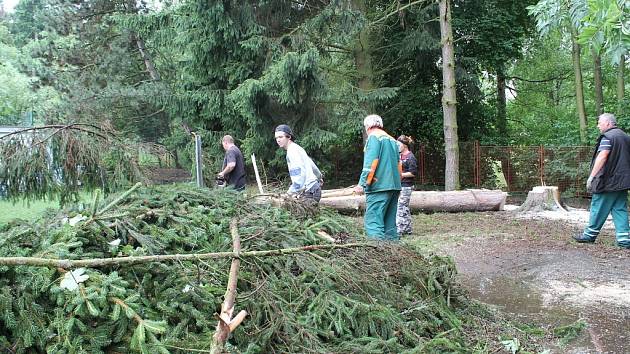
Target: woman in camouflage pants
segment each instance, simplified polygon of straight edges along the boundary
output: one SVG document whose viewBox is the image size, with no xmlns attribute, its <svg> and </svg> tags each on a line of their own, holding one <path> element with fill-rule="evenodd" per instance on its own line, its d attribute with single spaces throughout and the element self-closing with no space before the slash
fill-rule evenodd
<svg viewBox="0 0 630 354">
<path fill-rule="evenodd" d="M 400 144 L 400 157 L 402 164 L 401 187 L 402 187 L 398 201 L 396 222 L 398 235 L 411 234 L 412 232 L 412 224 L 410 208 L 409 207 L 411 195 L 414 188 L 413 184 L 417 168 L 417 161 L 410 149 L 410 147 L 413 142 L 410 136 L 402 135 L 397 139 Z"/>
</svg>

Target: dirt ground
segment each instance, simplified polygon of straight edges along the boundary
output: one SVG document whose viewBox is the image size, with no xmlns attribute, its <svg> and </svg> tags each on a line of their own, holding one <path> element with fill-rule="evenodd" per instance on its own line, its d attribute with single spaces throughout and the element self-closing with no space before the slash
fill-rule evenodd
<svg viewBox="0 0 630 354">
<path fill-rule="evenodd" d="M 581 232 L 588 217 L 588 211 L 576 209 L 566 212 L 517 213 L 511 206 L 506 206 L 507 211 L 476 213 L 439 213 L 414 215 L 414 233 L 403 240 L 439 254 L 452 256 L 459 272 L 459 281 L 472 298 L 492 306 L 516 320 L 531 323 L 548 331 L 583 321 L 587 328 L 567 344 L 559 340 L 543 343 L 543 347 L 553 353 L 630 353 L 630 250 L 616 248 L 614 241 L 614 228 L 609 221 L 595 244 L 578 244 L 571 240 L 571 235 Z"/>
</svg>

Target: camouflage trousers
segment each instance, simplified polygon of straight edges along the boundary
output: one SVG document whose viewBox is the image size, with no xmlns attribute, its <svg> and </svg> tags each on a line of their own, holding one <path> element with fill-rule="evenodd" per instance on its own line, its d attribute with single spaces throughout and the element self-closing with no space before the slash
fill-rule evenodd
<svg viewBox="0 0 630 354">
<path fill-rule="evenodd" d="M 396 219 L 397 231 L 399 235 L 410 234 L 412 233 L 412 222 L 410 208 L 409 209 L 410 200 L 413 189 L 413 187 L 402 187 L 399 197 L 398 202 Z"/>
</svg>

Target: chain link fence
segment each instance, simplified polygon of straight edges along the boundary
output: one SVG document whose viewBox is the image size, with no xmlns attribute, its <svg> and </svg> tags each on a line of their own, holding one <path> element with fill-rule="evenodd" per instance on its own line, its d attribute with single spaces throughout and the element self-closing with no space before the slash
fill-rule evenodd
<svg viewBox="0 0 630 354">
<path fill-rule="evenodd" d="M 459 146 L 460 154 L 460 183 L 463 188 L 496 188 L 511 192 L 529 192 L 534 186 L 543 185 L 558 186 L 561 192 L 568 196 L 579 197 L 586 196 L 585 184 L 590 165 L 593 148 L 588 146 L 505 146 L 480 145 L 478 141 L 460 142 Z M 432 186 L 436 187 L 444 185 L 444 168 L 445 162 L 443 146 L 420 145 L 414 151 L 418 160 L 418 176 L 417 183 L 428 187 Z"/>
</svg>

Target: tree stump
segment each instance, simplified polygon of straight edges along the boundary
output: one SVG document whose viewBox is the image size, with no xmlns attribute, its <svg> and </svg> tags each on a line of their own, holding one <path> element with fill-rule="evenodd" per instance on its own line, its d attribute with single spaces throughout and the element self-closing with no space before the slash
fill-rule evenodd
<svg viewBox="0 0 630 354">
<path fill-rule="evenodd" d="M 530 191 L 524 203 L 517 209 L 519 212 L 530 211 L 557 211 L 559 210 L 568 212 L 566 205 L 561 201 L 560 194 L 557 186 L 536 186 Z"/>
</svg>

